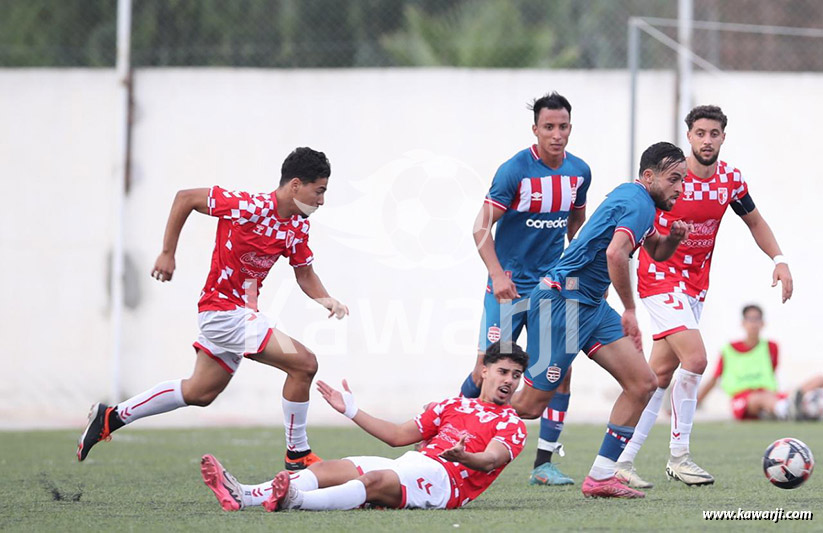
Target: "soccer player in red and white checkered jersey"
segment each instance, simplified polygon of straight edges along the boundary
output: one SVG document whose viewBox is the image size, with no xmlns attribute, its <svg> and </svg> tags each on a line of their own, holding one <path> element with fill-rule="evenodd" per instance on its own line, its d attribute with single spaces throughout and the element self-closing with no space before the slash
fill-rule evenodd
<svg viewBox="0 0 823 533">
<path fill-rule="evenodd" d="M 140 418 L 156 415 L 189 405 L 208 406 L 224 390 L 244 357 L 283 370 L 287 375 L 282 394 L 287 446 L 286 467 L 292 470 L 301 469 L 320 459 L 311 452 L 306 433 L 306 425 L 310 388 L 317 366 L 315 355 L 300 343 L 270 325 L 257 306 L 258 291 L 273 265 L 281 257 L 286 257 L 294 270 L 297 282 L 305 293 L 329 310 L 329 316 L 341 319 L 349 313 L 347 307 L 329 295 L 312 267 L 313 255 L 308 245 L 309 224 L 307 217 L 323 204 L 331 169 L 325 154 L 308 148 L 297 148 L 283 162 L 279 186 L 274 192 L 259 194 L 228 191 L 219 187 L 182 190 L 175 197 L 165 231 L 162 252 L 156 260 L 152 276 L 162 282 L 171 281 L 175 268 L 175 253 L 182 227 L 192 210 L 219 218 L 211 268 L 198 304 L 200 333 L 195 343 L 196 363 L 191 377 L 163 382 L 114 406 L 99 403 L 92 406 L 88 424 L 78 443 L 77 458 L 82 462 L 96 442 L 110 439 L 110 433 Z"/>
<path fill-rule="evenodd" d="M 709 285 L 709 274 L 715 241 L 721 220 L 728 207 L 740 216 L 749 229 L 757 245 L 775 262 L 772 287 L 781 282 L 783 303 L 791 297 L 793 289 L 791 273 L 773 232 L 756 207 L 740 171 L 729 164 L 718 159 L 725 136 L 727 117 L 718 106 L 704 105 L 692 109 L 685 119 L 692 152 L 687 159 L 688 172 L 683 193 L 672 211 L 666 213 L 659 211 L 655 224 L 657 230 L 665 235 L 674 220 L 682 220 L 692 224 L 695 230 L 668 261 L 656 262 L 641 250 L 638 272 L 638 287 L 641 299 L 652 317 L 654 343 L 649 363 L 658 378 L 659 387 L 648 404 L 631 440 L 619 459 L 619 476 L 636 488 L 649 488 L 651 484 L 640 479 L 634 470 L 633 461 L 658 416 L 665 389 L 672 383 L 670 456 L 666 469 L 668 476 L 690 485 L 712 484 L 715 478 L 691 461 L 689 443 L 700 380 L 707 364 L 707 355 L 698 327 L 703 304 Z"/>
<path fill-rule="evenodd" d="M 428 444 L 417 451 L 409 451 L 397 459 L 369 456 L 358 456 L 317 463 L 298 473 L 280 472 L 274 479 L 255 485 L 242 485 L 210 454 L 201 459 L 201 473 L 206 484 L 214 493 L 224 510 L 235 511 L 246 507 L 263 505 L 269 511 L 292 509 L 309 510 L 341 510 L 358 508 L 367 503 L 390 508 L 451 509 L 464 506 L 485 491 L 504 469 L 522 450 L 526 437 L 526 427 L 509 403 L 528 362 L 528 355 L 516 344 L 498 342 L 488 347 L 484 357 L 482 389 L 479 398 L 458 397 L 431 404 L 414 419 L 398 424 L 374 417 L 357 408 L 346 381 L 342 393 L 319 380 L 317 388 L 332 407 L 350 418 L 367 432 L 393 447 L 405 446 L 428 438 Z"/>
</svg>

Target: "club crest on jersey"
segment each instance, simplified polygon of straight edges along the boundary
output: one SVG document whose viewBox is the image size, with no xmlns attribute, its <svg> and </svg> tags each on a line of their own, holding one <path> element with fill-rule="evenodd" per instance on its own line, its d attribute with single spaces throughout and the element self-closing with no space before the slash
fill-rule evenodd
<svg viewBox="0 0 823 533">
<path fill-rule="evenodd" d="M 295 233 L 291 230 L 287 230 L 285 242 L 286 247 L 291 248 L 294 242 L 295 237 Z"/>
<path fill-rule="evenodd" d="M 499 341 L 501 337 L 501 331 L 499 327 L 495 326 L 488 327 L 487 337 L 489 341 L 493 343 Z"/>
<path fill-rule="evenodd" d="M 561 371 L 560 367 L 555 366 L 551 366 L 547 368 L 546 374 L 547 380 L 551 383 L 555 383 L 560 379 Z"/>
<path fill-rule="evenodd" d="M 719 188 L 718 191 L 718 201 L 721 205 L 725 205 L 727 203 L 728 197 L 728 189 L 726 188 Z"/>
</svg>

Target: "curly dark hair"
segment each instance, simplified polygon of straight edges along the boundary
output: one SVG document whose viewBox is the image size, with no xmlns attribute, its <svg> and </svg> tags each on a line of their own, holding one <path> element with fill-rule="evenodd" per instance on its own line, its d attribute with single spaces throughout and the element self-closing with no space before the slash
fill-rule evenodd
<svg viewBox="0 0 823 533">
<path fill-rule="evenodd" d="M 508 359 L 521 366 L 524 372 L 528 366 L 529 356 L 520 346 L 513 342 L 498 341 L 490 345 L 486 350 L 483 360 L 483 364 L 488 366 L 497 362 L 503 359 Z"/>
<path fill-rule="evenodd" d="M 721 129 L 725 131 L 728 121 L 728 119 L 719 106 L 711 105 L 702 105 L 694 108 L 689 112 L 685 118 L 685 122 L 689 130 L 691 130 L 694 123 L 695 122 L 700 119 L 708 119 L 718 121 L 721 125 Z"/>
<path fill-rule="evenodd" d="M 295 177 L 301 180 L 302 183 L 311 183 L 323 178 L 328 178 L 331 172 L 329 160 L 323 152 L 316 151 L 307 147 L 298 147 L 289 154 L 282 164 L 280 184 L 281 186 L 287 183 Z"/>
</svg>

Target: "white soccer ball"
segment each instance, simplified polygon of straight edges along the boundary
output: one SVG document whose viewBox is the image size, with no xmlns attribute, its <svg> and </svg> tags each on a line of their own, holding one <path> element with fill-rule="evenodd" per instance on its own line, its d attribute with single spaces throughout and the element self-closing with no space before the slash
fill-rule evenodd
<svg viewBox="0 0 823 533">
<path fill-rule="evenodd" d="M 774 442 L 766 449 L 763 459 L 763 470 L 768 480 L 774 485 L 783 489 L 794 489 L 803 484 L 811 475 L 814 465 L 814 459 L 811 451 L 806 444 L 799 440 L 792 438 L 783 438 Z"/>
</svg>

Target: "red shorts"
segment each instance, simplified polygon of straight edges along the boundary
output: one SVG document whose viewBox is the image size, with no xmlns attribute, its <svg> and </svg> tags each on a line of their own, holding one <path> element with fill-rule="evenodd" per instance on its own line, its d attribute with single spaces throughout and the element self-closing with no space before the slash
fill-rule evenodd
<svg viewBox="0 0 823 533">
<path fill-rule="evenodd" d="M 753 389 L 743 391 L 735 395 L 731 401 L 732 410 L 734 418 L 738 420 L 752 420 L 759 418 L 755 415 L 750 415 L 748 412 L 748 398 L 751 393 L 766 390 L 764 389 Z M 788 393 L 782 392 L 777 392 L 778 398 L 780 399 L 784 399 L 788 397 Z"/>
</svg>

